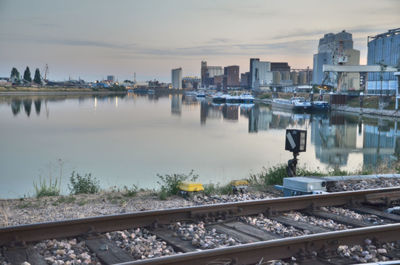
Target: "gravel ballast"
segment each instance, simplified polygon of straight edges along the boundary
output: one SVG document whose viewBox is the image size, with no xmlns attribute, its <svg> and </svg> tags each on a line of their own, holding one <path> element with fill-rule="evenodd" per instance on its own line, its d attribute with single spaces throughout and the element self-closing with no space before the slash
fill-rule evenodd
<svg viewBox="0 0 400 265">
<path fill-rule="evenodd" d="M 222 233 L 218 233 L 215 228 L 206 228 L 204 222 L 194 223 L 185 223 L 177 222 L 169 226 L 169 229 L 176 231 L 174 235 L 185 241 L 190 241 L 192 245 L 196 248 L 201 249 L 210 249 L 228 246 L 238 245 L 240 243 L 227 234 Z"/>
<path fill-rule="evenodd" d="M 384 223 L 384 220 L 375 215 L 369 214 L 362 214 L 356 213 L 356 212 L 345 208 L 333 207 L 321 207 L 321 210 L 334 213 L 338 215 L 345 216 L 354 219 L 358 220 L 363 221 L 372 225 L 376 225 Z"/>
<path fill-rule="evenodd" d="M 289 217 L 296 221 L 300 221 L 308 223 L 312 225 L 314 225 L 326 228 L 333 230 L 342 230 L 351 228 L 350 226 L 338 223 L 332 220 L 328 219 L 324 219 L 312 216 L 305 215 L 301 213 L 297 212 L 290 212 L 288 213 L 284 213 L 284 217 L 285 216 Z"/>
<path fill-rule="evenodd" d="M 119 247 L 127 251 L 136 259 L 144 259 L 169 255 L 176 253 L 171 246 L 170 246 L 164 241 L 151 234 L 147 229 L 138 228 L 128 230 L 106 233 L 106 237 L 110 240 L 115 242 Z"/>
<path fill-rule="evenodd" d="M 344 191 L 361 190 L 378 188 L 389 187 L 393 187 L 400 186 L 400 178 L 373 178 L 371 179 L 355 180 L 339 181 L 333 182 L 333 185 L 329 187 L 329 192 L 337 192 Z"/>
<path fill-rule="evenodd" d="M 337 254 L 342 257 L 350 258 L 355 263 L 361 263 L 385 261 L 391 260 L 390 252 L 400 252 L 400 241 L 380 244 L 373 243 L 370 239 L 366 239 L 363 245 L 356 245 L 352 246 L 342 245 L 337 248 Z"/>
<path fill-rule="evenodd" d="M 291 226 L 286 226 L 274 220 L 264 217 L 264 214 L 260 214 L 256 217 L 249 216 L 243 217 L 239 219 L 251 225 L 256 226 L 269 232 L 270 232 L 286 237 L 291 237 L 303 235 L 308 233 L 310 232 L 306 230 L 302 231 Z"/>
<path fill-rule="evenodd" d="M 46 240 L 42 242 L 36 244 L 35 247 L 49 265 L 73 265 L 77 264 L 90 265 L 102 265 L 93 254 L 89 250 L 86 246 L 84 241 L 78 241 L 77 239 L 63 240 L 57 240 Z"/>
</svg>

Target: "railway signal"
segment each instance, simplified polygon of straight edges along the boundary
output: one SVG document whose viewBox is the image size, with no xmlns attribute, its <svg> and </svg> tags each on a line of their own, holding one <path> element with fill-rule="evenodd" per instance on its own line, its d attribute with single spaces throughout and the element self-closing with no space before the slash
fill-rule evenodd
<svg viewBox="0 0 400 265">
<path fill-rule="evenodd" d="M 296 176 L 296 168 L 298 159 L 297 158 L 300 152 L 305 152 L 306 150 L 307 131 L 305 130 L 291 129 L 287 129 L 286 132 L 285 150 L 289 151 L 293 153 L 293 159 L 288 160 L 288 162 L 287 173 L 289 177 L 293 177 Z"/>
</svg>

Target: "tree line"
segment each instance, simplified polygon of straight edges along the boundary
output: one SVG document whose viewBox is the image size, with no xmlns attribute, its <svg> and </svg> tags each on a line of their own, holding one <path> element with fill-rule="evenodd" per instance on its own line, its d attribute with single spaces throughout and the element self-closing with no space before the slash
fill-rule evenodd
<svg viewBox="0 0 400 265">
<path fill-rule="evenodd" d="M 30 83 L 34 82 L 33 83 L 40 85 L 42 84 L 42 80 L 40 72 L 41 71 L 37 68 L 36 68 L 33 80 L 32 79 L 30 70 L 28 66 L 27 66 L 25 70 L 22 79 L 19 72 L 14 66 L 11 71 L 10 79 L 13 84 Z"/>
</svg>

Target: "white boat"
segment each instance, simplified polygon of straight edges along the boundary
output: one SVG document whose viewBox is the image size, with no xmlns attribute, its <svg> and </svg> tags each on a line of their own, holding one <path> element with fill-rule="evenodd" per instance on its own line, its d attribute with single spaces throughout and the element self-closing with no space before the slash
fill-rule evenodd
<svg viewBox="0 0 400 265">
<path fill-rule="evenodd" d="M 309 111 L 313 108 L 311 102 L 305 100 L 305 98 L 301 97 L 294 97 L 290 99 L 285 99 L 277 98 L 272 100 L 272 107 L 277 108 L 285 109 L 295 111 L 301 111 L 301 112 L 305 111 Z"/>
<path fill-rule="evenodd" d="M 206 96 L 205 92 L 201 91 L 200 92 L 196 92 L 196 97 L 199 97 L 204 98 Z"/>
<path fill-rule="evenodd" d="M 246 103 L 250 103 L 254 101 L 254 97 L 250 94 L 247 93 L 243 94 L 239 96 L 241 101 L 242 102 Z"/>
<path fill-rule="evenodd" d="M 241 105 L 240 103 L 240 108 L 246 110 L 252 109 L 255 105 L 251 103 L 242 103 Z"/>
<path fill-rule="evenodd" d="M 226 101 L 226 99 L 227 95 L 219 92 L 217 94 L 216 92 L 213 96 L 212 94 L 212 101 L 216 103 L 225 103 Z"/>
<path fill-rule="evenodd" d="M 233 103 L 238 103 L 242 102 L 240 96 L 238 95 L 226 95 L 226 102 Z"/>
<path fill-rule="evenodd" d="M 330 104 L 326 101 L 314 101 L 312 102 L 313 110 L 316 111 L 329 111 L 330 109 Z"/>
<path fill-rule="evenodd" d="M 197 93 L 194 91 L 186 91 L 185 94 L 185 96 L 193 96 L 193 97 L 197 96 Z"/>
</svg>

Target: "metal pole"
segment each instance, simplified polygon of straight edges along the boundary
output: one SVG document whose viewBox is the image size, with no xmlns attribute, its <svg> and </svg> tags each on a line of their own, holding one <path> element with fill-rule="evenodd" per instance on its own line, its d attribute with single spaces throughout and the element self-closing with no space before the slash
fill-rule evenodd
<svg viewBox="0 0 400 265">
<path fill-rule="evenodd" d="M 294 177 L 296 176 L 296 172 L 297 162 L 298 161 L 297 156 L 300 154 L 296 152 L 294 152 L 293 155 L 293 159 L 288 160 L 288 164 L 287 171 L 288 177 Z"/>
</svg>

